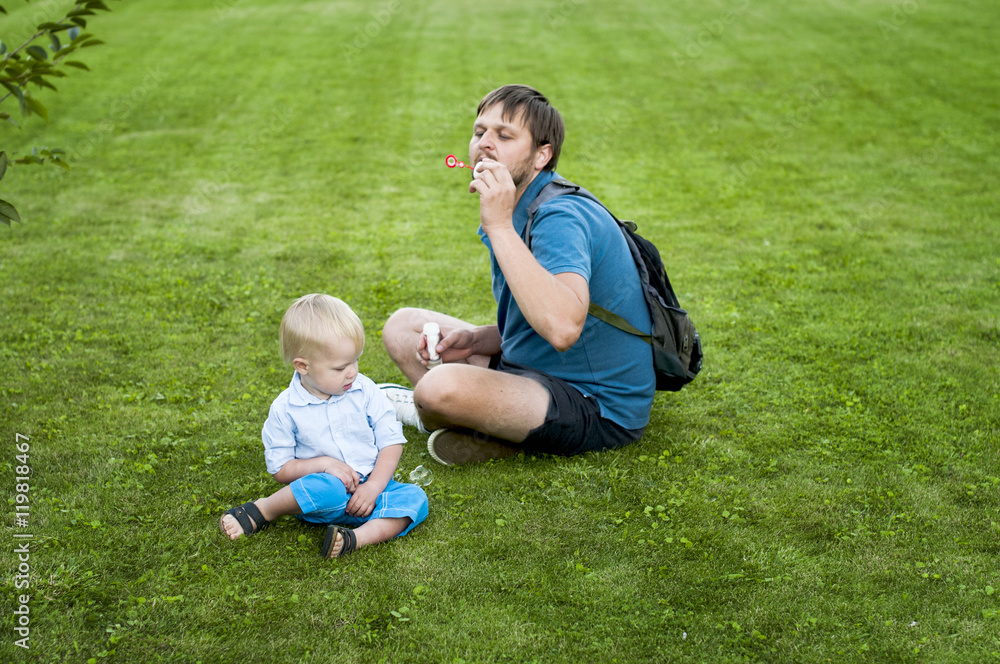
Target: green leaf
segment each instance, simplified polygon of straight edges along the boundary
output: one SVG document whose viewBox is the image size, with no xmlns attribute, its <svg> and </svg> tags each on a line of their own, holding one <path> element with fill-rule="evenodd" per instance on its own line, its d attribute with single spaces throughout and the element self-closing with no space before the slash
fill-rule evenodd
<svg viewBox="0 0 1000 664">
<path fill-rule="evenodd" d="M 81 48 L 95 46 L 104 44 L 104 42 L 98 39 L 90 39 L 81 45 Z"/>
<path fill-rule="evenodd" d="M 16 209 L 11 204 L 4 200 L 0 200 L 0 220 L 7 225 L 10 226 L 10 221 L 15 221 L 20 223 L 21 219 Z"/>
<path fill-rule="evenodd" d="M 45 79 L 40 76 L 32 76 L 29 80 L 34 83 L 40 87 L 46 87 L 57 91 L 57 88 Z"/>
<path fill-rule="evenodd" d="M 22 111 L 22 112 L 26 112 L 24 108 L 25 104 L 24 101 L 25 93 L 23 88 L 18 86 L 7 86 L 11 91 L 17 98 Z"/>
<path fill-rule="evenodd" d="M 48 112 L 44 105 L 37 100 L 26 94 L 23 99 L 24 107 L 29 111 L 37 114 L 47 121 L 48 119 Z"/>
<path fill-rule="evenodd" d="M 0 180 L 4 177 L 7 167 L 8 159 L 5 151 L 0 151 Z"/>
<path fill-rule="evenodd" d="M 25 50 L 36 59 L 42 61 L 46 60 L 48 56 L 44 48 L 36 45 L 30 45 Z"/>
<path fill-rule="evenodd" d="M 63 64 L 67 66 L 76 68 L 88 71 L 90 71 L 89 67 L 85 63 L 77 61 L 65 61 Z"/>
</svg>

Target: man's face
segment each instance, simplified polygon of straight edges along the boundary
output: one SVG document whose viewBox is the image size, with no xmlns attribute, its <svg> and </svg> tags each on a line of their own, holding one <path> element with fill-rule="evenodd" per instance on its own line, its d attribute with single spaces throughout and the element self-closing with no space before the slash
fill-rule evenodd
<svg viewBox="0 0 1000 664">
<path fill-rule="evenodd" d="M 498 103 L 483 110 L 474 123 L 474 132 L 470 143 L 469 154 L 470 164 L 475 165 L 486 156 L 507 166 L 517 190 L 523 190 L 547 161 L 540 157 L 538 148 L 520 113 L 509 119 L 504 120 L 502 104 Z"/>
</svg>

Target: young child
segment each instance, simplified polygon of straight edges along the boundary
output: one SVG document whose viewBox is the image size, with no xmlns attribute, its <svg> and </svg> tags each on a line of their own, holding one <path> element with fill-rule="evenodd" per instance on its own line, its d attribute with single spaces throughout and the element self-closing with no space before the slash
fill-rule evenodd
<svg viewBox="0 0 1000 664">
<path fill-rule="evenodd" d="M 392 479 L 406 441 L 391 404 L 370 379 L 358 373 L 358 361 L 364 346 L 364 330 L 359 317 L 342 301 L 329 295 L 313 294 L 300 297 L 286 312 L 279 327 L 282 355 L 295 369 L 290 386 L 275 399 L 262 431 L 267 469 L 284 486 L 271 496 L 230 509 L 220 520 L 220 528 L 231 540 L 260 531 L 278 516 L 292 514 L 309 523 L 328 524 L 320 552 L 326 558 L 337 558 L 366 545 L 383 542 L 409 532 L 428 516 L 428 499 L 419 486 L 397 482 Z"/>
</svg>

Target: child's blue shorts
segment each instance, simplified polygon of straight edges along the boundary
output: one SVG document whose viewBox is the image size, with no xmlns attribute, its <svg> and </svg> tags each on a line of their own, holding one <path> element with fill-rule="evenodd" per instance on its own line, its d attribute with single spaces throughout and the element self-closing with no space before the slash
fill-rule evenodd
<svg viewBox="0 0 1000 664">
<path fill-rule="evenodd" d="M 351 496 L 340 479 L 330 473 L 313 473 L 294 481 L 289 485 L 302 512 L 297 518 L 310 523 L 321 524 L 336 524 L 353 528 L 373 519 L 408 517 L 412 521 L 400 535 L 405 535 L 417 525 L 425 520 L 428 514 L 428 498 L 421 487 L 392 480 L 378 497 L 372 513 L 365 518 L 347 514 L 345 510 Z"/>
</svg>

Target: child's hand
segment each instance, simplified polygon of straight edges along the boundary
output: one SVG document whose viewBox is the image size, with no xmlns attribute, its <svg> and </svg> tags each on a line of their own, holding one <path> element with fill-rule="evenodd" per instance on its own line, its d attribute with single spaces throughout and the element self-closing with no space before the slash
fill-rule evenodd
<svg viewBox="0 0 1000 664">
<path fill-rule="evenodd" d="M 323 472 L 334 475 L 343 482 L 346 490 L 349 494 L 353 494 L 358 488 L 359 477 L 352 467 L 345 463 L 339 460 L 330 458 Z"/>
<path fill-rule="evenodd" d="M 378 496 L 380 492 L 376 486 L 368 483 L 364 483 L 357 487 L 346 507 L 346 513 L 358 517 L 366 517 L 372 513 Z"/>
</svg>

